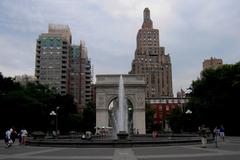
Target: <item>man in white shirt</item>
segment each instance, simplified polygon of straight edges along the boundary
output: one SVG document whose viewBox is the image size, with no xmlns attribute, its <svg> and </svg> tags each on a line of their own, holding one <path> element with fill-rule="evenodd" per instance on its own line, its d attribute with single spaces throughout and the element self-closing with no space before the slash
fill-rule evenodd
<svg viewBox="0 0 240 160">
<path fill-rule="evenodd" d="M 12 127 L 11 129 L 7 130 L 5 134 L 5 142 L 7 146 L 7 148 L 11 147 L 11 146 L 13 142 L 11 138 L 11 134 L 13 131 Z"/>
</svg>

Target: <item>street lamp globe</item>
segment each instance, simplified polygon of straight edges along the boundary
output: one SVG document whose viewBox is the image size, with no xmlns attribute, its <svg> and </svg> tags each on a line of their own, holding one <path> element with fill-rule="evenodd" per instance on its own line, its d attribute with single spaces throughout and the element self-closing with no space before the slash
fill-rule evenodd
<svg viewBox="0 0 240 160">
<path fill-rule="evenodd" d="M 185 113 L 188 114 L 192 114 L 192 111 L 188 109 Z"/>
<path fill-rule="evenodd" d="M 49 115 L 54 116 L 56 116 L 56 112 L 55 111 L 51 111 Z"/>
</svg>

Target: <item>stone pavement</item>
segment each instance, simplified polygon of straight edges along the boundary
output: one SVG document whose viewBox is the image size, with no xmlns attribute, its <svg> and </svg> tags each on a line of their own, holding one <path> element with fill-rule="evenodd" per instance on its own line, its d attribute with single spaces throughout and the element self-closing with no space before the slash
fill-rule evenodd
<svg viewBox="0 0 240 160">
<path fill-rule="evenodd" d="M 18 160 L 22 159 L 31 160 L 68 160 L 66 159 L 75 160 L 111 160 L 109 159 L 118 160 L 210 160 L 214 159 L 223 160 L 240 160 L 240 137 L 226 137 L 225 142 L 219 142 L 219 147 L 215 148 L 214 144 L 208 144 L 207 148 L 201 148 L 201 145 L 184 145 L 170 146 L 148 147 L 124 148 L 76 148 L 54 147 L 44 147 L 22 146 L 17 145 L 19 144 L 14 144 L 11 148 L 6 149 L 3 141 L 1 141 L 0 148 L 0 160 L 8 159 L 9 160 Z"/>
</svg>

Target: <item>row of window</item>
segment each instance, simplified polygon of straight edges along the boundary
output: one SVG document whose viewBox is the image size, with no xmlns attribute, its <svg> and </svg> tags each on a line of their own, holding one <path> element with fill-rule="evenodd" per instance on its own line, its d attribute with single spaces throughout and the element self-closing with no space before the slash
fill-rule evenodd
<svg viewBox="0 0 240 160">
<path fill-rule="evenodd" d="M 143 42 L 139 45 L 144 46 L 158 46 L 158 44 L 156 43 L 147 42 Z"/>
<path fill-rule="evenodd" d="M 62 46 L 57 46 L 51 45 L 53 46 L 40 46 L 42 47 L 38 46 L 38 49 L 40 49 L 40 48 L 44 50 L 51 50 L 56 49 L 54 50 L 59 50 L 63 48 Z"/>
<path fill-rule="evenodd" d="M 158 42 L 158 39 L 156 37 L 152 37 L 148 36 L 150 37 L 142 37 L 140 38 L 139 36 L 138 41 L 151 41 Z"/>
<path fill-rule="evenodd" d="M 45 37 L 41 39 L 41 46 L 44 47 L 61 47 L 62 45 L 62 40 L 60 38 L 56 38 L 50 37 L 52 38 L 45 38 Z"/>
<path fill-rule="evenodd" d="M 49 55 L 57 54 L 58 55 L 63 53 L 59 51 L 57 52 L 42 52 L 40 53 L 44 55 L 47 54 L 51 54 Z"/>
<path fill-rule="evenodd" d="M 58 77 L 47 77 L 49 78 L 44 77 L 40 77 L 40 80 L 52 80 L 54 81 L 50 83 L 54 83 L 53 82 L 56 84 L 60 84 L 60 80 L 59 82 L 60 78 Z"/>
<path fill-rule="evenodd" d="M 158 60 L 154 58 L 155 59 L 149 58 L 137 58 L 136 61 L 141 62 L 145 62 L 143 61 L 148 62 L 152 62 L 153 60 L 153 62 Z"/>
<path fill-rule="evenodd" d="M 62 59 L 67 59 L 62 57 L 57 57 L 51 56 L 53 57 L 41 57 L 40 59 L 43 61 L 48 61 L 49 64 L 49 62 L 51 63 L 58 64 L 62 64 L 60 63 Z"/>
<path fill-rule="evenodd" d="M 143 35 L 141 36 L 145 35 L 143 36 L 150 35 L 156 35 L 157 37 L 158 33 L 158 32 L 151 31 L 147 30 L 149 31 L 145 31 L 141 30 L 143 31 L 139 32 L 139 35 Z"/>
</svg>

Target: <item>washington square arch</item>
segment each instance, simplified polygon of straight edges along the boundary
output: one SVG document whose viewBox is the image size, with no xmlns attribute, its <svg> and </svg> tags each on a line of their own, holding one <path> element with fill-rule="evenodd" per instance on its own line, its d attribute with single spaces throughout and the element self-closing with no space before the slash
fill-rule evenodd
<svg viewBox="0 0 240 160">
<path fill-rule="evenodd" d="M 145 81 L 143 75 L 129 75 L 125 74 L 127 75 L 122 75 L 124 83 L 125 97 L 127 101 L 128 113 L 128 124 L 130 133 L 135 132 L 142 134 L 146 134 L 145 117 Z M 112 118 L 110 113 L 113 106 L 116 105 L 118 96 L 120 75 L 113 74 L 115 75 L 96 75 L 96 126 L 99 127 L 103 126 L 106 127 L 111 127 L 112 123 Z"/>
</svg>

